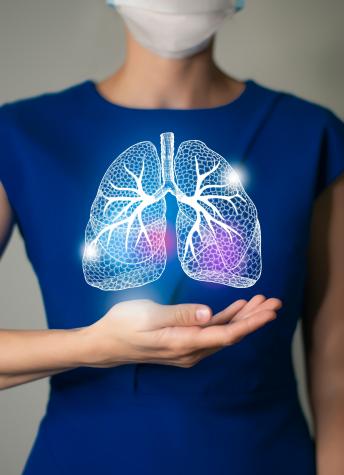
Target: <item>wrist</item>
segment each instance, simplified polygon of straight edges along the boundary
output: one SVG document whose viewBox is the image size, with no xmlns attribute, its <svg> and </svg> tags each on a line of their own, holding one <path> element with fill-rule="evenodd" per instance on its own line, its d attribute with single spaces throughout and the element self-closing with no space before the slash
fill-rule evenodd
<svg viewBox="0 0 344 475">
<path fill-rule="evenodd" d="M 78 366 L 95 367 L 105 367 L 116 366 L 120 364 L 120 359 L 116 357 L 115 350 L 117 346 L 115 341 L 108 342 L 104 341 L 104 337 L 98 335 L 97 330 L 93 324 L 89 326 L 80 328 L 74 330 L 75 336 L 74 344 L 77 349 L 76 353 L 76 357 L 78 361 Z"/>
<path fill-rule="evenodd" d="M 92 357 L 94 354 L 94 344 L 93 340 L 92 333 L 89 326 L 68 330 L 70 332 L 71 342 L 74 348 L 73 357 L 77 366 L 91 366 L 92 362 Z"/>
</svg>

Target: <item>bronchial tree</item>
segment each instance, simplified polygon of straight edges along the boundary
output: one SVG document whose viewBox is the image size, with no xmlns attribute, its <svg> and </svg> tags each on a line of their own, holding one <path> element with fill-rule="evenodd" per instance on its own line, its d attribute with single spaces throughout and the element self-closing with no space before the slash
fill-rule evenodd
<svg viewBox="0 0 344 475">
<path fill-rule="evenodd" d="M 104 290 L 117 290 L 144 285 L 158 279 L 164 271 L 166 260 L 165 236 L 166 226 L 166 209 L 165 194 L 170 193 L 176 197 L 179 209 L 176 222 L 178 256 L 184 271 L 192 278 L 237 287 L 249 287 L 259 279 L 261 272 L 261 246 L 260 227 L 256 208 L 242 186 L 237 175 L 225 159 L 198 140 L 189 140 L 181 143 L 174 157 L 174 133 L 161 133 L 161 159 L 152 141 L 140 142 L 130 147 L 118 156 L 105 173 L 91 208 L 90 218 L 86 228 L 83 267 L 85 278 L 89 284 Z"/>
</svg>

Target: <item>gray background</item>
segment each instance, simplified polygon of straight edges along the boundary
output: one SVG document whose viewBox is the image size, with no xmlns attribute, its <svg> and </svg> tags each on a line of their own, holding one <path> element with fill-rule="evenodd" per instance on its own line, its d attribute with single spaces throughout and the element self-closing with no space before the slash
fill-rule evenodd
<svg viewBox="0 0 344 475">
<path fill-rule="evenodd" d="M 344 0 L 266 0 L 254 1 L 247 1 L 247 8 L 224 26 L 219 35 L 216 47 L 216 55 L 220 64 L 237 78 L 252 78 L 272 87 L 287 90 L 327 106 L 344 117 L 344 78 L 342 21 L 344 17 Z M 115 13 L 107 8 L 102 0 L 0 0 L 0 103 L 46 91 L 57 90 L 87 78 L 100 79 L 119 66 L 123 58 L 123 27 Z M 28 453 L 47 399 L 47 381 L 40 381 L 0 393 L 0 472 L 4 475 L 19 475 Z M 42 328 L 46 325 L 37 281 L 27 261 L 21 240 L 16 231 L 1 262 L 0 271 L 1 328 Z M 299 333 L 295 337 L 294 353 L 303 405 L 308 414 L 304 385 L 302 350 Z"/>
</svg>

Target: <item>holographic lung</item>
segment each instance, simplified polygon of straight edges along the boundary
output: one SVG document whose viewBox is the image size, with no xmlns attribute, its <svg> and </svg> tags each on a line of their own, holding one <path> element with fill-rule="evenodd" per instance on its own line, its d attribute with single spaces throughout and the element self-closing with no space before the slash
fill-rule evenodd
<svg viewBox="0 0 344 475">
<path fill-rule="evenodd" d="M 235 287 L 248 287 L 253 285 L 261 274 L 260 227 L 255 206 L 244 190 L 237 175 L 224 158 L 206 146 L 202 141 L 192 140 L 181 143 L 174 161 L 174 171 L 176 187 L 179 191 L 178 196 L 179 212 L 177 218 L 178 253 L 184 272 L 194 279 L 219 283 Z"/>
<path fill-rule="evenodd" d="M 145 285 L 158 279 L 164 271 L 166 260 L 165 236 L 166 226 L 166 211 L 165 194 L 170 193 L 176 197 L 179 209 L 176 223 L 178 256 L 185 273 L 193 279 L 218 283 L 234 287 L 250 287 L 259 279 L 261 272 L 261 232 L 256 208 L 242 186 L 237 175 L 225 159 L 198 140 L 191 140 L 181 143 L 174 158 L 174 133 L 161 133 L 161 160 L 152 142 L 140 142 L 130 147 L 117 157 L 105 174 L 91 208 L 90 218 L 86 228 L 85 239 L 86 243 L 83 258 L 83 268 L 86 281 L 91 285 L 104 290 L 117 290 Z"/>
<path fill-rule="evenodd" d="M 95 199 L 91 208 L 90 218 L 86 228 L 86 243 L 83 260 L 83 268 L 86 281 L 91 285 L 104 290 L 117 290 L 144 285 L 159 278 L 165 268 L 166 256 L 164 239 L 166 224 L 165 212 L 166 208 L 164 195 L 156 193 L 162 188 L 162 176 L 160 160 L 154 145 L 149 142 L 142 142 L 128 148 L 114 161 L 106 172 L 101 182 Z"/>
</svg>

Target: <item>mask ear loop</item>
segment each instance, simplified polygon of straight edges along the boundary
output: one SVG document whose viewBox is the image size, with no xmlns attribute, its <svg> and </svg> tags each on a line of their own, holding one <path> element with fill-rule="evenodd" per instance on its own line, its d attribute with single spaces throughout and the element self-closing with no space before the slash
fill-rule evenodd
<svg viewBox="0 0 344 475">
<path fill-rule="evenodd" d="M 245 7 L 245 0 L 235 0 L 235 2 L 234 7 L 236 12 L 240 11 L 241 10 Z"/>
</svg>

